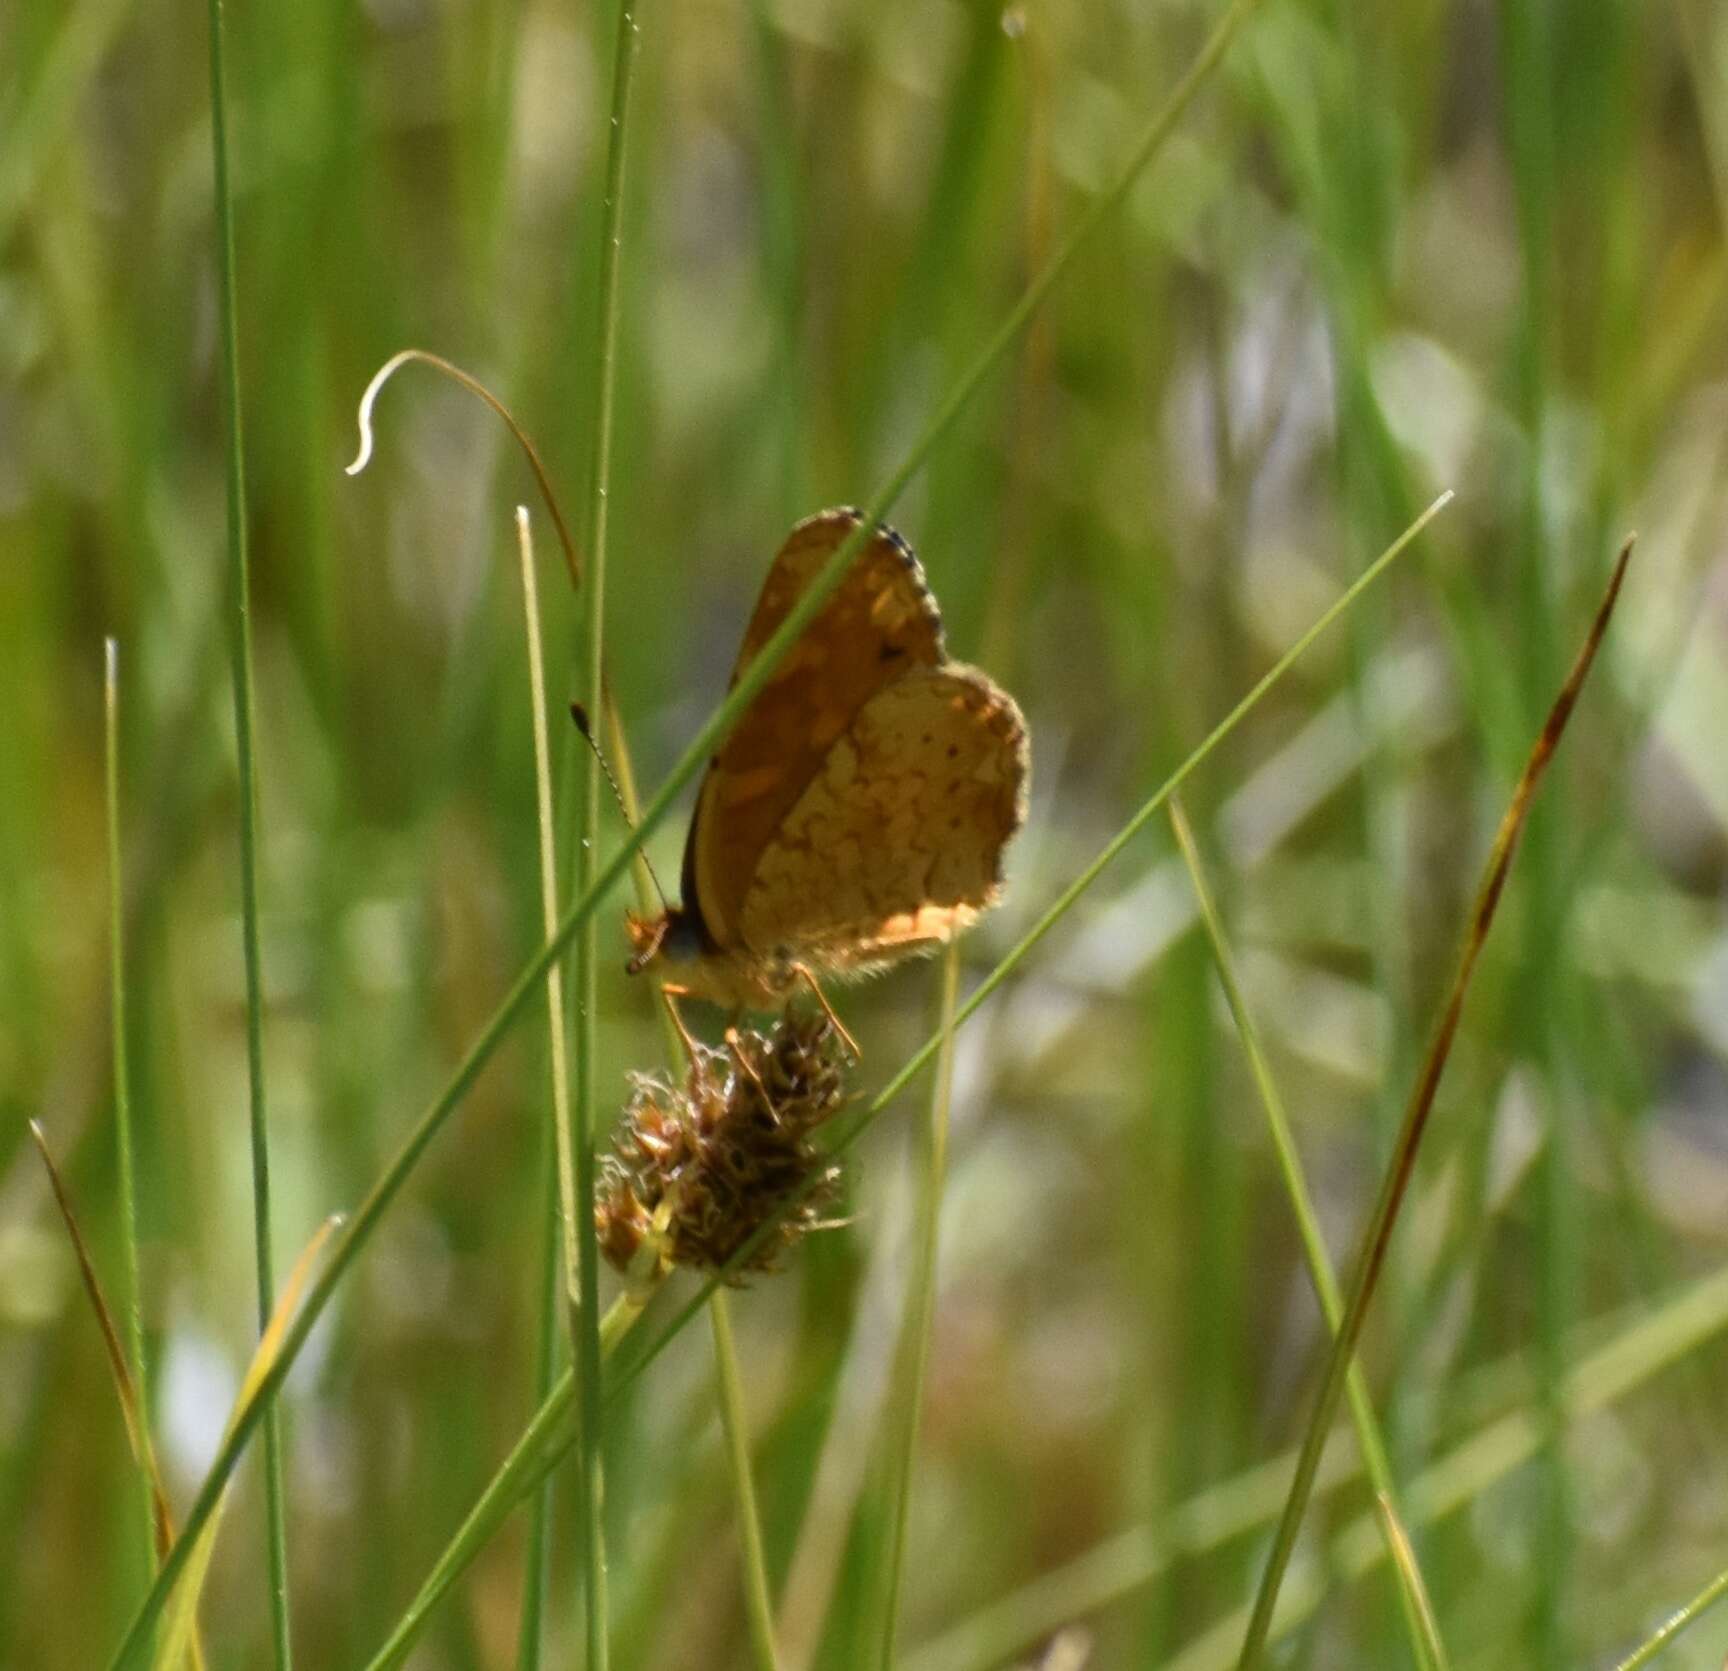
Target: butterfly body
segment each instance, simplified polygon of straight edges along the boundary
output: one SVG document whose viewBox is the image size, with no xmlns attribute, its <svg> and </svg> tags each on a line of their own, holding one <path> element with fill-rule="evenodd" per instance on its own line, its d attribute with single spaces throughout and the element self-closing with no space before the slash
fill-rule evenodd
<svg viewBox="0 0 1728 1671">
<path fill-rule="evenodd" d="M 1014 702 L 981 672 L 947 660 L 939 612 L 912 551 L 894 531 L 877 525 L 838 587 L 751 702 L 704 776 L 685 850 L 682 905 L 653 920 L 631 919 L 635 969 L 656 963 L 677 987 L 733 1009 L 777 1009 L 804 975 L 858 976 L 941 946 L 993 904 L 1000 892 L 1002 850 L 1024 819 L 1029 756 L 1024 722 Z M 734 684 L 835 550 L 862 521 L 858 511 L 823 511 L 796 526 L 772 564 L 738 656 Z"/>
</svg>

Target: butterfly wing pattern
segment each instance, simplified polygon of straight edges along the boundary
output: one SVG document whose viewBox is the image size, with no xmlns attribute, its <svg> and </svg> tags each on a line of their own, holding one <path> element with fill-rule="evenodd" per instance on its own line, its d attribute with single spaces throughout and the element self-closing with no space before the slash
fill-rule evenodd
<svg viewBox="0 0 1728 1671">
<path fill-rule="evenodd" d="M 797 964 L 838 974 L 857 973 L 943 943 L 993 903 L 1000 889 L 1002 849 L 1024 819 L 1029 759 L 1025 725 L 1014 702 L 981 672 L 947 661 L 939 612 L 914 554 L 898 534 L 878 524 L 836 590 L 762 687 L 710 764 L 700 790 L 683 861 L 683 908 L 647 937 L 677 968 L 685 989 L 726 1004 L 770 1007 L 784 998 Z M 862 519 L 855 509 L 824 510 L 796 525 L 771 566 L 732 674 L 735 683 L 826 562 Z"/>
<path fill-rule="evenodd" d="M 907 673 L 872 696 L 829 749 L 817 775 L 782 822 L 755 869 L 739 920 L 745 943 L 758 951 L 799 958 L 836 973 L 862 972 L 902 955 L 940 945 L 992 905 L 1000 889 L 1003 847 L 1023 820 L 1027 749 L 1023 722 L 1015 705 L 981 673 L 949 664 Z"/>
</svg>

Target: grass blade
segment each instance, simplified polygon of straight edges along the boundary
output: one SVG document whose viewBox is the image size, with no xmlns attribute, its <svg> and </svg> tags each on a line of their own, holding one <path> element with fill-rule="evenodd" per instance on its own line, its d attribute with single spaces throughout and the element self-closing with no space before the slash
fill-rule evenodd
<svg viewBox="0 0 1728 1671">
<path fill-rule="evenodd" d="M 1615 1671 L 1636 1671 L 1647 1664 L 1664 1648 L 1728 1593 L 1728 1568 L 1714 1578 L 1695 1596 L 1669 1617 L 1655 1633 L 1616 1666 Z"/>
<path fill-rule="evenodd" d="M 1333 1347 L 1283 1515 L 1258 1590 L 1238 1661 L 1241 1671 L 1248 1671 L 1261 1657 L 1319 1459 L 1414 1166 L 1416 1156 L 1459 1023 L 1465 996 L 1499 901 L 1531 801 L 1574 709 L 1619 594 L 1634 543 L 1629 538 L 1618 555 L 1606 590 L 1584 642 L 1538 736 L 1503 817 L 1488 858 L 1448 996 L 1411 1097 L 1381 1192 L 1365 1233 L 1351 1295 Z"/>
<path fill-rule="evenodd" d="M 549 1039 L 549 1061 L 553 1116 L 550 1126 L 547 1205 L 547 1282 L 540 1309 L 541 1338 L 537 1353 L 535 1398 L 542 1403 L 554 1382 L 561 1317 L 566 1314 L 565 1297 L 574 1292 L 574 1176 L 570 1159 L 571 1137 L 565 1017 L 561 968 L 554 964 L 546 981 Z M 548 936 L 556 930 L 558 915 L 555 839 L 542 646 L 532 535 L 527 509 L 518 506 L 515 517 L 523 594 L 535 780 L 543 929 Z M 538 1495 L 531 1521 L 519 1642 L 518 1671 L 535 1671 L 540 1662 L 540 1639 L 547 1581 L 551 1504 L 549 1486 Z M 557 1281 L 561 1267 L 566 1281 Z"/>
<path fill-rule="evenodd" d="M 243 436 L 238 355 L 237 288 L 232 188 L 229 170 L 223 0 L 208 0 L 209 70 L 225 441 L 227 538 L 231 669 L 240 808 L 240 867 L 257 1305 L 260 1331 L 267 1329 L 274 1310 L 268 1132 L 262 1048 L 263 1006 L 257 884 L 257 780 L 254 753 L 254 694 Z M 264 1426 L 269 1604 L 276 1671 L 288 1671 L 291 1661 L 284 1496 L 279 1415 L 273 1402 L 265 1409 Z"/>
<path fill-rule="evenodd" d="M 149 1445 L 149 1421 L 138 1247 L 135 1163 L 127 1037 L 124 938 L 124 894 L 121 863 L 119 792 L 119 678 L 117 641 L 110 636 L 104 642 L 104 706 L 105 828 L 108 864 L 110 941 L 110 1009 L 122 1267 L 121 1305 L 125 1322 L 126 1362 L 131 1384 L 129 1429 L 135 1424 L 139 1433 L 133 1444 L 145 1483 L 142 1512 L 146 1572 L 152 1571 L 166 1548 L 160 1496 Z"/>
<path fill-rule="evenodd" d="M 580 592 L 582 584 L 580 564 L 576 548 L 563 516 L 546 467 L 534 442 L 506 405 L 481 381 L 445 357 L 416 347 L 398 350 L 373 374 L 357 406 L 358 445 L 356 455 L 343 472 L 351 478 L 360 475 L 370 462 L 374 448 L 372 413 L 383 388 L 403 365 L 415 362 L 427 364 L 481 400 L 502 422 L 523 453 L 553 524 L 573 590 Z"/>
<path fill-rule="evenodd" d="M 1336 1336 L 1342 1321 L 1343 1303 L 1290 1124 L 1246 1000 L 1195 838 L 1179 798 L 1170 800 L 1169 819 L 1190 876 L 1222 986 L 1266 1115 L 1281 1175 L 1298 1227 L 1306 1264 L 1329 1330 Z M 1352 1358 L 1347 1374 L 1346 1388 L 1358 1444 L 1382 1514 L 1388 1549 L 1400 1579 L 1400 1601 L 1417 1661 L 1443 1671 L 1449 1663 L 1413 1551 L 1404 1535 L 1387 1451 L 1360 1364 Z"/>
<path fill-rule="evenodd" d="M 383 1646 L 369 1662 L 365 1671 L 384 1671 L 401 1664 L 429 1620 L 434 1607 L 521 1499 L 548 1475 L 575 1442 L 575 1436 L 562 1433 L 576 1398 L 575 1373 L 566 1369 L 487 1486 Z M 614 1302 L 600 1326 L 602 1353 L 608 1357 L 638 1318 L 650 1295 L 627 1293 Z"/>
<path fill-rule="evenodd" d="M 339 1220 L 332 1218 L 321 1225 L 296 1261 L 284 1285 L 273 1315 L 268 1319 L 243 1380 L 228 1427 L 231 1432 L 246 1409 L 257 1401 L 262 1381 L 280 1356 L 291 1318 L 312 1269 Z M 217 1513 L 211 1515 L 196 1536 L 187 1568 L 186 1581 L 180 1586 L 167 1613 L 153 1671 L 181 1671 L 189 1652 L 195 1653 L 197 1611 L 220 1523 L 220 1504 Z"/>
<path fill-rule="evenodd" d="M 105 1296 L 63 1180 L 39 1123 L 33 1119 L 28 1126 L 47 1174 L 55 1201 L 77 1258 L 84 1286 L 101 1330 L 129 1444 L 143 1480 L 150 1514 L 152 1560 L 166 1554 L 173 1537 L 172 1515 L 151 1442 L 145 1406 L 137 1382 L 129 1366 L 120 1331 Z"/>
<path fill-rule="evenodd" d="M 723 1429 L 735 1494 L 747 1619 L 753 1658 L 758 1671 L 774 1671 L 778 1661 L 774 1637 L 774 1618 L 765 1553 L 752 1477 L 747 1418 L 727 1296 L 716 1291 L 709 1304 L 714 1341 L 717 1388 Z"/>
<path fill-rule="evenodd" d="M 941 1207 L 946 1176 L 959 970 L 959 947 L 951 942 L 942 964 L 940 1049 L 925 1134 L 918 1214 L 918 1233 L 893 1381 L 886 1404 L 890 1477 L 889 1534 L 885 1597 L 880 1625 L 881 1666 L 890 1671 L 896 1659 L 900 1605 L 915 1458 L 936 1303 Z"/>
<path fill-rule="evenodd" d="M 1416 1629 L 1412 1643 L 1418 1662 L 1441 1671 L 1448 1664 L 1437 1617 L 1412 1544 L 1396 1504 L 1388 1493 L 1376 1492 L 1375 1508 L 1381 1526 L 1383 1541 L 1399 1579 L 1400 1595 L 1415 1611 Z"/>
<path fill-rule="evenodd" d="M 570 1231 L 579 1246 L 575 1350 L 580 1410 L 580 1471 L 583 1512 L 588 1671 L 605 1671 L 609 1659 L 602 1473 L 601 1362 L 597 1241 L 594 1221 L 596 1097 L 594 1031 L 599 956 L 594 917 L 591 912 L 574 940 L 577 1075 L 575 1087 L 575 1196 Z M 616 8 L 605 182 L 601 216 L 595 375 L 596 408 L 587 527 L 589 566 L 583 593 L 588 712 L 605 712 L 604 613 L 620 306 L 620 269 L 629 109 L 638 34 L 631 0 L 621 0 Z M 594 892 L 602 805 L 602 774 L 599 760 L 589 752 L 583 756 L 577 862 L 578 892 Z"/>
</svg>

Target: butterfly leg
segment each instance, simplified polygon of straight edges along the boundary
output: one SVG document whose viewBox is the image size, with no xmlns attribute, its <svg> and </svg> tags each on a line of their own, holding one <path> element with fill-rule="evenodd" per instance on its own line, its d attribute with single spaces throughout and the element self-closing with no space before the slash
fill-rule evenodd
<svg viewBox="0 0 1728 1671">
<path fill-rule="evenodd" d="M 776 1126 L 782 1124 L 779 1112 L 763 1079 L 743 1048 L 737 1025 L 733 1024 L 726 1027 L 725 1038 L 729 1052 L 738 1068 L 755 1086 L 770 1117 Z"/>
<path fill-rule="evenodd" d="M 819 984 L 814 973 L 808 965 L 800 962 L 792 965 L 790 972 L 794 979 L 801 980 L 807 985 L 846 1049 L 856 1063 L 862 1063 L 861 1050 L 828 1001 Z"/>
<path fill-rule="evenodd" d="M 665 982 L 659 989 L 673 1026 L 687 1053 L 692 1071 L 698 1081 L 705 1081 L 707 1070 L 702 1048 L 688 1030 L 677 1007 L 676 1001 L 678 997 L 690 995 L 688 988 Z"/>
</svg>

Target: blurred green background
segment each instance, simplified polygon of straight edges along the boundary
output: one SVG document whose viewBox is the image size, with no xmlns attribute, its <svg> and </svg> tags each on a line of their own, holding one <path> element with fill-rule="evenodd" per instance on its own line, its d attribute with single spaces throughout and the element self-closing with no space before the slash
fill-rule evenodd
<svg viewBox="0 0 1728 1671">
<path fill-rule="evenodd" d="M 952 648 L 1016 692 L 1034 736 L 1035 795 L 1004 906 L 965 943 L 968 979 L 982 973 L 1329 600 L 1444 486 L 1458 502 L 1191 782 L 1187 797 L 1340 1263 L 1366 1215 L 1500 808 L 1627 529 L 1642 536 L 1622 613 L 1531 828 L 1446 1082 L 1365 1350 L 1423 1572 L 1457 1666 L 1609 1665 L 1728 1561 L 1722 1283 L 1728 1241 L 1728 563 L 1722 486 L 1728 443 L 1728 11 L 1711 1 L 1265 2 L 1200 102 L 894 511 L 944 605 Z M 538 940 L 527 679 L 510 512 L 533 486 L 493 416 L 422 369 L 382 396 L 379 458 L 350 482 L 354 403 L 378 363 L 408 343 L 444 352 L 496 388 L 539 439 L 572 516 L 585 495 L 609 9 L 486 0 L 238 3 L 229 12 L 241 347 L 257 660 L 264 974 L 279 1270 L 327 1214 L 356 1202 Z M 184 0 L 0 0 L 0 1665 L 102 1665 L 143 1592 L 135 1487 L 100 1341 L 25 1127 L 38 1117 L 63 1160 L 106 1278 L 118 1282 L 102 785 L 102 637 L 120 641 L 128 974 L 145 1313 L 159 1445 L 181 1504 L 212 1453 L 254 1333 L 235 775 L 224 628 L 223 463 L 203 9 Z M 1095 1666 L 1228 1664 L 1279 1492 L 1255 1472 L 1301 1437 L 1323 1336 L 1259 1109 L 1167 831 L 1155 821 L 961 1037 L 936 1330 L 917 1463 L 902 1640 L 921 1671 L 1014 1662 L 1067 1617 L 1087 1622 Z M 717 700 L 768 557 L 798 515 L 869 495 L 1160 103 L 1217 14 L 1207 5 L 692 0 L 643 7 L 628 193 L 607 654 L 640 777 L 654 785 Z M 298 1365 L 285 1398 L 293 1613 L 301 1665 L 364 1664 L 533 1407 L 548 1071 L 534 1011 L 441 1137 Z M 787 1665 L 857 1663 L 887 1509 L 875 1440 L 910 1248 L 917 1091 L 871 1131 L 852 1176 L 851 1218 L 735 1305 Z M 748 1660 L 706 1329 L 691 1328 L 636 1386 L 607 1438 L 614 1653 L 618 1667 L 732 1667 Z M 1347 1441 L 1299 1570 L 1328 1587 L 1286 1664 L 1406 1665 L 1409 1652 Z M 268 1663 L 259 1478 L 244 1468 L 203 1612 L 214 1667 Z M 416 1666 L 515 1665 L 522 1518 L 442 1607 Z M 608 1109 L 666 1052 L 648 988 L 623 977 L 622 897 L 603 914 L 599 1083 Z M 930 1030 L 935 971 L 914 968 L 840 999 L 874 1088 Z M 579 1662 L 581 1564 L 560 1476 L 547 1664 Z M 574 691 L 577 613 L 537 503 L 553 700 Z M 1728 1618 L 1709 1617 L 1662 1663 L 1719 1666 Z M 1026 1613 L 997 1640 L 983 1611 L 1007 1599 Z M 1613 1397 L 1579 1391 L 1609 1353 Z M 674 876 L 681 828 L 650 843 Z"/>
</svg>

